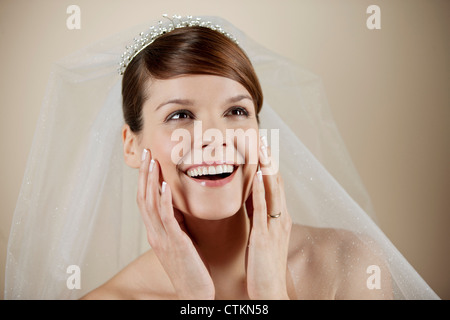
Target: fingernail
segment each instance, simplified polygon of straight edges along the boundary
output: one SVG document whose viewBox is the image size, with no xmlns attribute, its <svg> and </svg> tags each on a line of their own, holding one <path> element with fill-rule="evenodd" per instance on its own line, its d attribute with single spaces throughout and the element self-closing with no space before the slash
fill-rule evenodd
<svg viewBox="0 0 450 320">
<path fill-rule="evenodd" d="M 162 183 L 162 188 L 161 186 L 162 193 L 164 193 L 166 188 L 166 183 L 164 180 Z"/>
<path fill-rule="evenodd" d="M 262 182 L 262 172 L 263 171 L 259 170 L 258 169 L 257 174 L 258 181 Z"/>
<path fill-rule="evenodd" d="M 151 173 L 154 167 L 155 161 L 152 159 L 151 158 L 149 169 Z"/>
<path fill-rule="evenodd" d="M 147 148 L 146 150 L 145 148 L 142 153 L 142 155 L 141 160 L 144 161 L 146 159 L 148 152 Z"/>
</svg>

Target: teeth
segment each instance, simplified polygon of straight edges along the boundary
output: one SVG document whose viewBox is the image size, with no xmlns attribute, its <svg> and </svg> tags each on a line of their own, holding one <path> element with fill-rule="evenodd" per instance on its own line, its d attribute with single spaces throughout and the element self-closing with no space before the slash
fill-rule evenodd
<svg viewBox="0 0 450 320">
<path fill-rule="evenodd" d="M 186 172 L 189 177 L 193 177 L 207 175 L 212 175 L 226 173 L 232 173 L 234 169 L 234 165 L 218 165 L 214 166 L 202 166 L 191 169 Z"/>
</svg>

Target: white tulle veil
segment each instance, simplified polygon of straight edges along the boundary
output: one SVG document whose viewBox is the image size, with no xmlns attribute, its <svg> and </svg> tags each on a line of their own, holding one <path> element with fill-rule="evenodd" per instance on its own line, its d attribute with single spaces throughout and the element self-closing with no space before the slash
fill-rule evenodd
<svg viewBox="0 0 450 320">
<path fill-rule="evenodd" d="M 124 49 L 136 35 L 154 23 L 134 28 L 93 45 L 61 60 L 53 67 L 35 134 L 14 216 L 8 245 L 5 286 L 5 299 L 75 299 L 102 284 L 148 248 L 145 231 L 136 203 L 137 171 L 126 166 L 123 160 L 121 129 L 123 122 L 121 99 L 121 77 L 117 72 L 117 64 Z M 370 201 L 350 159 L 333 120 L 319 78 L 259 45 L 225 20 L 214 17 L 206 17 L 235 36 L 251 60 L 260 79 L 264 95 L 264 104 L 260 113 L 261 129 L 279 129 L 280 170 L 284 180 L 288 209 L 295 223 L 315 226 L 347 229 L 361 237 L 375 242 L 386 258 L 393 283 L 394 297 L 398 299 L 436 299 L 436 295 L 396 249 L 376 225 Z M 77 266 L 81 272 L 81 289 L 69 288 L 67 282 L 71 272 L 70 266 Z"/>
</svg>

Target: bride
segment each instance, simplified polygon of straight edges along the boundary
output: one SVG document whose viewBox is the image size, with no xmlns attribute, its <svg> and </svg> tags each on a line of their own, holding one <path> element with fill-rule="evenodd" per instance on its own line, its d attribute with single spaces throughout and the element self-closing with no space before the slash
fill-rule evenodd
<svg viewBox="0 0 450 320">
<path fill-rule="evenodd" d="M 120 65 L 123 124 L 120 131 L 122 157 L 127 166 L 137 172 L 137 187 L 134 195 L 149 246 L 132 259 L 122 258 L 134 245 L 131 229 L 124 233 L 130 213 L 114 218 L 113 211 L 125 212 L 124 201 L 114 199 L 135 192 L 122 181 L 111 179 L 120 171 L 108 161 L 117 163 L 117 152 L 99 149 L 117 136 L 109 134 L 117 112 L 111 110 L 119 87 L 109 84 L 105 86 L 112 96 L 100 104 L 106 113 L 92 122 L 95 129 L 88 134 L 94 147 L 87 147 L 81 154 L 92 155 L 81 168 L 67 174 L 77 186 L 64 195 L 69 199 L 45 226 L 51 231 L 46 241 L 51 242 L 47 255 L 25 256 L 38 239 L 23 221 L 23 206 L 15 210 L 16 228 L 11 236 L 8 255 L 6 296 L 18 298 L 22 292 L 29 296 L 67 296 L 67 289 L 60 287 L 67 277 L 61 270 L 74 261 L 84 270 L 103 265 L 107 270 L 107 261 L 122 262 L 93 281 L 81 299 L 360 299 L 435 298 L 434 294 L 384 236 L 361 207 L 298 140 L 277 117 L 263 98 L 262 87 L 270 88 L 270 82 L 284 72 L 283 66 L 268 73 L 259 69 L 265 80 L 262 86 L 250 59 L 255 49 L 249 46 L 249 57 L 234 37 L 219 26 L 199 19 L 174 17 L 166 27 L 161 23 L 148 34 L 142 33 L 122 57 Z M 18 279 L 34 259 L 53 268 L 52 272 L 38 268 L 47 284 L 52 277 L 60 284 L 43 291 L 25 278 Z M 263 119 L 280 131 L 279 140 L 271 136 L 271 144 L 261 130 Z M 85 198 L 96 198 L 95 193 L 101 200 L 88 207 L 83 204 Z M 97 170 L 106 172 L 95 189 L 94 176 L 99 174 Z M 31 214 L 28 223 L 34 219 L 43 221 L 42 216 Z M 80 73 L 74 73 L 75 84 L 80 82 Z M 307 83 L 303 85 L 304 97 L 308 97 Z M 81 63 L 76 67 L 82 69 L 87 67 Z M 290 109 L 302 107 L 290 104 Z M 79 159 L 70 155 L 71 162 Z"/>
<path fill-rule="evenodd" d="M 346 243 L 358 240 L 342 231 L 294 226 L 291 233 L 292 222 L 286 207 L 282 181 L 279 174 L 261 174 L 270 162 L 266 139 L 261 139 L 259 150 L 261 171 L 256 172 L 257 164 L 251 163 L 249 145 L 245 146 L 245 139 L 213 139 L 196 145 L 202 150 L 211 149 L 205 153 L 225 155 L 230 146 L 246 160 L 241 164 L 215 157 L 189 166 L 196 152 L 194 139 L 190 139 L 180 160 L 173 158 L 172 153 L 178 142 L 172 141 L 172 133 L 181 127 L 194 135 L 194 121 L 201 121 L 203 130 L 215 129 L 221 132 L 231 129 L 258 132 L 258 113 L 262 105 L 262 92 L 252 65 L 241 49 L 226 36 L 210 28 L 192 26 L 177 29 L 159 37 L 138 54 L 127 67 L 122 84 L 123 104 L 126 123 L 123 129 L 124 157 L 128 165 L 139 170 L 137 202 L 146 227 L 148 240 L 152 248 L 100 288 L 88 294 L 85 298 L 166 299 L 271 299 L 320 298 L 324 299 L 345 298 L 391 298 L 389 274 L 383 266 L 381 290 L 370 290 L 366 285 L 366 268 L 370 265 L 383 265 L 382 259 L 371 254 L 362 244 L 348 250 Z M 320 244 L 312 247 L 312 239 Z M 328 284 L 324 287 L 316 285 L 323 282 Z M 352 265 L 347 259 L 351 255 Z"/>
</svg>

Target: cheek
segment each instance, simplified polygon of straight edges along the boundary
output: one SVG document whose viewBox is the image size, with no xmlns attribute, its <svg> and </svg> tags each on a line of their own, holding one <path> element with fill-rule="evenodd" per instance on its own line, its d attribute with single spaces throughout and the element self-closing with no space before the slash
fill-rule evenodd
<svg viewBox="0 0 450 320">
<path fill-rule="evenodd" d="M 245 160 L 242 166 L 243 177 L 243 181 L 242 198 L 245 202 L 251 192 L 253 180 L 254 177 L 258 168 L 259 160 L 259 128 L 256 126 L 252 126 L 242 131 L 240 136 L 235 141 L 235 147 L 239 154 L 243 156 Z"/>
<path fill-rule="evenodd" d="M 259 146 L 259 133 L 258 128 L 249 128 L 245 130 L 240 130 L 236 131 L 234 143 L 234 147 L 242 158 L 241 163 L 252 166 L 254 165 L 257 166 L 259 162 L 259 152 L 258 154 Z"/>
<path fill-rule="evenodd" d="M 178 160 L 173 151 L 176 150 L 178 142 L 176 141 L 172 141 L 170 134 L 162 133 L 153 136 L 151 144 L 151 149 L 152 157 L 159 162 L 161 169 L 162 175 L 161 179 L 162 179 L 170 183 L 173 178 L 176 174 L 176 165 Z"/>
</svg>

